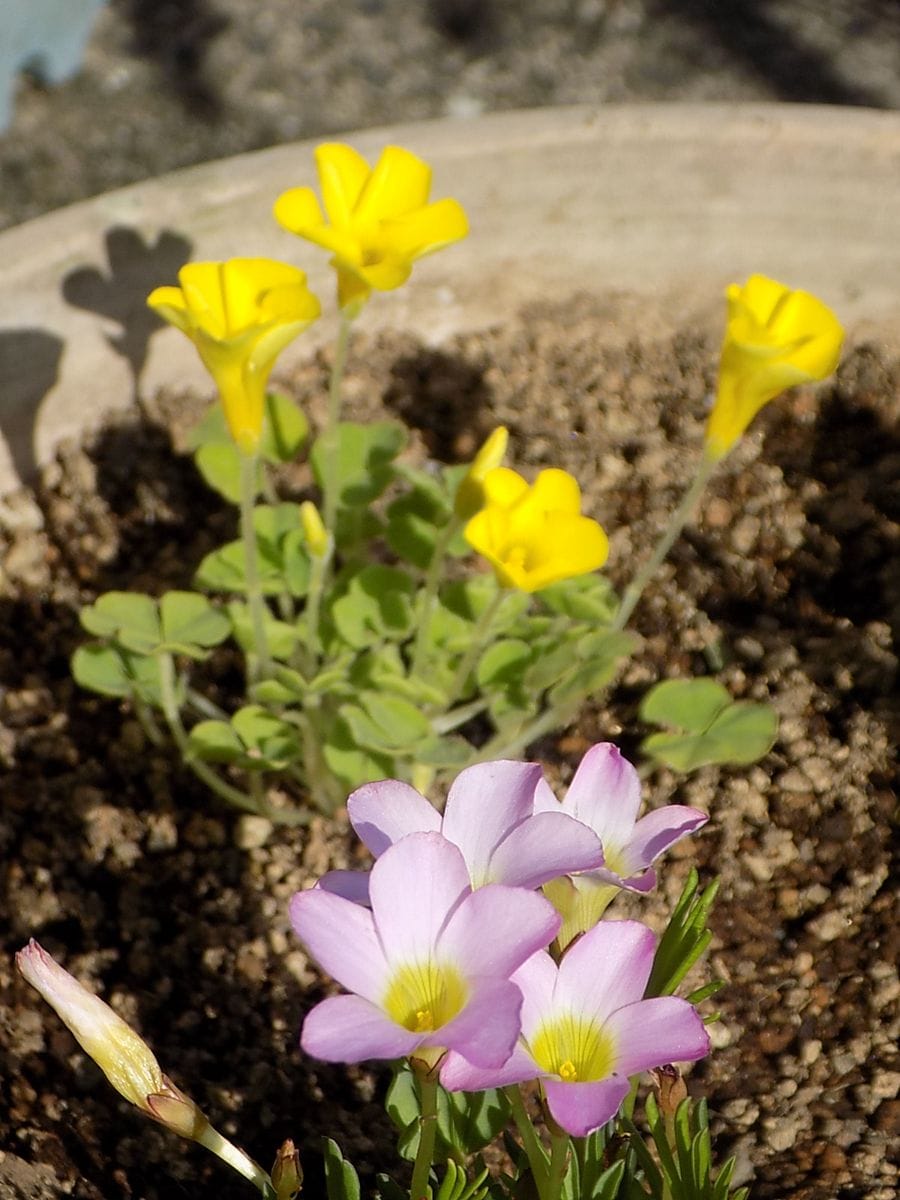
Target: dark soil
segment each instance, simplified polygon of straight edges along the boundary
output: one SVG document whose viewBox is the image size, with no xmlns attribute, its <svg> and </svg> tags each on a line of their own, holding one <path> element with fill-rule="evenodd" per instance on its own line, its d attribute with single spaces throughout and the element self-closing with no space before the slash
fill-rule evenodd
<svg viewBox="0 0 900 1200">
<path fill-rule="evenodd" d="M 145 737 L 128 710 L 79 691 L 68 677 L 67 658 L 79 640 L 77 608 L 105 589 L 185 587 L 202 554 L 233 532 L 234 520 L 173 447 L 199 410 L 197 398 L 167 394 L 149 405 L 145 423 L 110 427 L 89 449 L 65 448 L 33 491 L 6 502 L 0 653 L 2 940 L 0 974 L 0 1198 L 111 1200 L 205 1195 L 230 1200 L 253 1193 L 199 1148 L 178 1141 L 121 1102 L 53 1014 L 12 970 L 12 953 L 32 935 L 140 1029 L 178 1085 L 265 1165 L 287 1135 L 302 1146 L 310 1198 L 321 1195 L 315 1157 L 322 1134 L 334 1136 L 365 1173 L 396 1169 L 380 1097 L 383 1075 L 310 1062 L 296 1048 L 300 1019 L 325 986 L 288 930 L 287 899 L 314 876 L 357 855 L 342 817 L 290 831 L 226 810 Z M 899 364 L 871 345 L 850 348 L 835 383 L 774 403 L 713 480 L 700 514 L 635 615 L 644 643 L 609 705 L 586 710 L 574 728 L 531 749 L 562 784 L 590 743 L 612 737 L 633 754 L 642 731 L 635 712 L 645 687 L 662 676 L 717 672 L 736 698 L 770 699 L 782 717 L 778 743 L 764 761 L 750 769 L 704 769 L 686 780 L 658 770 L 646 783 L 649 804 L 678 801 L 710 810 L 707 829 L 671 856 L 641 914 L 658 926 L 691 865 L 722 879 L 710 968 L 726 980 L 713 1054 L 690 1073 L 692 1091 L 708 1096 L 720 1155 L 734 1152 L 757 1200 L 889 1200 L 896 1195 L 900 1099 L 897 895 L 891 844 L 900 620 Z M 715 359 L 715 341 L 693 330 L 632 340 L 637 310 L 628 298 L 584 299 L 528 313 L 505 330 L 467 336 L 436 352 L 400 335 L 355 344 L 347 390 L 356 415 L 400 414 L 414 430 L 414 451 L 446 460 L 465 458 L 496 422 L 509 424 L 514 464 L 562 464 L 581 479 L 589 510 L 611 533 L 610 575 L 621 586 L 651 543 L 696 462 Z M 296 373 L 291 385 L 313 419 L 321 415 L 327 364 L 321 357 Z M 294 493 L 309 482 L 300 465 L 281 482 Z"/>
</svg>

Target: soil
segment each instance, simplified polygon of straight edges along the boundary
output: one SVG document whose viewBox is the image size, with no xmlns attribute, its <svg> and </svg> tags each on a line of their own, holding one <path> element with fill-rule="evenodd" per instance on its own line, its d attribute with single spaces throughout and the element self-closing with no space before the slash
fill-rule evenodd
<svg viewBox="0 0 900 1200">
<path fill-rule="evenodd" d="M 58 1020 L 14 972 L 11 953 L 33 935 L 140 1030 L 168 1072 L 224 1130 L 266 1165 L 287 1135 L 302 1147 L 309 1197 L 322 1195 L 316 1160 L 321 1136 L 334 1136 L 366 1175 L 396 1168 L 380 1099 L 384 1074 L 311 1062 L 297 1050 L 298 1024 L 326 987 L 288 929 L 287 898 L 325 869 L 358 860 L 343 814 L 289 830 L 224 809 L 165 753 L 148 744 L 129 710 L 79 691 L 68 676 L 68 657 L 79 640 L 77 608 L 108 588 L 183 588 L 204 552 L 234 532 L 235 516 L 209 493 L 178 446 L 203 403 L 195 396 L 167 394 L 149 401 L 142 421 L 111 426 L 87 450 L 67 445 L 35 486 L 6 502 L 0 661 L 0 753 L 4 760 L 0 988 L 0 1197 L 23 1200 L 153 1200 L 185 1194 L 245 1198 L 249 1187 L 200 1150 L 148 1122 L 115 1095 Z M 737 1153 L 739 1180 L 752 1181 L 755 1200 L 889 1200 L 896 1195 L 900 1107 L 898 942 L 893 748 L 900 712 L 896 688 L 900 598 L 900 363 L 872 344 L 849 347 L 835 382 L 771 404 L 711 482 L 696 525 L 683 537 L 634 616 L 644 644 L 609 702 L 587 707 L 574 727 L 530 749 L 561 787 L 591 743 L 612 738 L 633 755 L 642 732 L 635 710 L 646 687 L 663 676 L 715 672 L 736 698 L 769 699 L 781 716 L 773 752 L 751 768 L 706 768 L 685 779 L 659 769 L 646 780 L 647 804 L 689 803 L 712 813 L 707 828 L 671 854 L 640 914 L 658 928 L 691 866 L 722 880 L 709 970 L 725 979 L 712 1055 L 690 1072 L 691 1091 L 708 1096 L 719 1155 Z M 562 465 L 582 480 L 588 510 L 611 531 L 610 576 L 621 587 L 650 545 L 695 465 L 717 353 L 713 336 L 693 328 L 664 334 L 641 323 L 636 301 L 611 295 L 531 310 L 507 327 L 427 350 L 403 334 L 354 342 L 347 392 L 354 416 L 399 415 L 413 429 L 413 454 L 463 460 L 496 422 L 509 425 L 515 465 Z M 323 413 L 327 358 L 320 354 L 288 382 L 314 421 Z M 300 464 L 280 481 L 287 495 L 309 486 Z M 213 659 L 211 671 L 226 683 L 230 663 Z"/>
</svg>

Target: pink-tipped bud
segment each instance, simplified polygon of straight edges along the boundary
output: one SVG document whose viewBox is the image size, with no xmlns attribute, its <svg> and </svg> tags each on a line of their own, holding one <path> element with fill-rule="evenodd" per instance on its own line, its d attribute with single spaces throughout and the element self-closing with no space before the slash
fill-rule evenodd
<svg viewBox="0 0 900 1200">
<path fill-rule="evenodd" d="M 51 957 L 35 940 L 31 939 L 27 947 L 15 954 L 17 967 L 26 980 L 35 987 L 68 1027 L 87 1054 L 97 1063 L 113 1087 L 127 1100 L 146 1114 L 184 1137 L 196 1140 L 208 1122 L 193 1101 L 181 1093 L 162 1071 L 153 1053 L 140 1036 L 99 997 L 86 989 Z"/>
<path fill-rule="evenodd" d="M 68 1027 L 87 1054 L 98 1064 L 114 1088 L 131 1103 L 149 1113 L 147 1096 L 164 1091 L 164 1078 L 157 1060 L 147 1045 L 133 1029 L 97 996 L 86 989 L 57 962 L 32 938 L 27 946 L 16 954 L 17 967 L 26 980 L 35 987 Z"/>
<path fill-rule="evenodd" d="M 294 1200 L 301 1190 L 303 1179 L 303 1173 L 299 1153 L 291 1139 L 286 1139 L 279 1149 L 271 1173 L 271 1180 L 276 1193 L 277 1200 Z"/>
</svg>

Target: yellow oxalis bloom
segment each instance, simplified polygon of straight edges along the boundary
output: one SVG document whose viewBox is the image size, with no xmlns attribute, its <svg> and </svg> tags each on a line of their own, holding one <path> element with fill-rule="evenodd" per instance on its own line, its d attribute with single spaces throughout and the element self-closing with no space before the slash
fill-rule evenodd
<svg viewBox="0 0 900 1200">
<path fill-rule="evenodd" d="M 274 215 L 283 228 L 331 251 L 338 278 L 338 300 L 342 309 L 358 310 L 373 290 L 392 290 L 408 279 L 414 260 L 464 237 L 469 230 L 465 213 L 457 201 L 448 198 L 429 204 L 431 168 L 414 154 L 397 146 L 386 146 L 374 168 L 351 146 L 328 142 L 317 147 L 315 155 L 322 197 L 322 207 L 312 188 L 302 187 L 283 192 L 274 205 Z"/>
<path fill-rule="evenodd" d="M 727 455 L 761 407 L 790 387 L 814 380 L 822 380 L 834 371 L 839 358 L 844 331 L 833 312 L 816 297 L 802 290 L 793 290 L 762 275 L 752 275 L 743 286 L 734 283 L 727 288 L 728 319 L 721 353 L 716 400 L 707 424 L 705 439 L 707 457 L 715 461 Z"/>
<path fill-rule="evenodd" d="M 602 1027 L 574 1013 L 565 1015 L 542 1027 L 530 1042 L 529 1048 L 532 1056 L 542 1070 L 567 1082 L 590 1082 L 604 1079 L 610 1075 L 616 1060 L 616 1048 L 612 1037 Z"/>
<path fill-rule="evenodd" d="M 488 472 L 484 480 L 484 508 L 468 521 L 464 533 L 469 544 L 493 565 L 501 586 L 534 592 L 560 580 L 593 571 L 603 565 L 608 555 L 608 540 L 601 525 L 580 513 L 581 496 L 577 480 L 561 469 L 542 470 L 532 486 L 510 468 L 499 467 Z"/>
<path fill-rule="evenodd" d="M 457 517 L 462 520 L 467 520 L 478 512 L 485 502 L 484 482 L 488 473 L 501 465 L 508 445 L 508 430 L 501 425 L 493 431 L 481 446 L 471 463 L 468 471 L 459 484 L 454 501 L 454 510 Z"/>
<path fill-rule="evenodd" d="M 264 258 L 240 258 L 219 262 L 189 263 L 179 271 L 179 287 L 159 287 L 148 298 L 147 304 L 191 339 L 219 389 L 230 433 L 242 451 L 253 454 L 258 445 L 263 426 L 265 389 L 273 364 L 283 348 L 320 314 L 320 303 L 307 287 L 305 273 L 292 266 Z"/>
<path fill-rule="evenodd" d="M 452 966 L 439 964 L 429 960 L 422 963 L 401 967 L 394 976 L 384 999 L 384 1009 L 395 1022 L 412 1032 L 430 1032 L 441 1028 L 452 1020 L 463 1008 L 468 998 L 466 987 L 461 976 Z"/>
</svg>

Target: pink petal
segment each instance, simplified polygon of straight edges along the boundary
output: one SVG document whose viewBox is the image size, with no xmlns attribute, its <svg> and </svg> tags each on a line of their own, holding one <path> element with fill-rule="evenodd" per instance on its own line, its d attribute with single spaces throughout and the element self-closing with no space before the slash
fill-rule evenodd
<svg viewBox="0 0 900 1200">
<path fill-rule="evenodd" d="M 649 999 L 630 1004 L 611 1014 L 605 1023 L 605 1027 L 615 1040 L 617 1047 L 616 1070 L 627 1076 L 671 1062 L 694 1061 L 709 1052 L 710 1042 L 705 1026 L 693 1007 L 686 1001 L 676 997 L 667 996 Z"/>
<path fill-rule="evenodd" d="M 668 805 L 647 814 L 638 821 L 629 840 L 622 848 L 622 859 L 624 867 L 630 875 L 646 868 L 675 843 L 704 825 L 709 819 L 706 813 L 682 805 Z"/>
<path fill-rule="evenodd" d="M 557 1011 L 570 1012 L 594 1023 L 603 1023 L 612 1012 L 642 999 L 652 967 L 656 944 L 655 934 L 641 922 L 605 920 L 595 926 L 569 947 L 560 964 L 553 1004 Z"/>
<path fill-rule="evenodd" d="M 328 872 L 319 879 L 315 886 L 320 889 L 339 896 L 358 904 L 369 907 L 369 871 L 334 870 Z"/>
<path fill-rule="evenodd" d="M 606 846 L 620 850 L 630 839 L 641 802 L 640 780 L 634 768 L 611 743 L 602 743 L 592 747 L 584 756 L 570 784 L 563 804 L 564 810 L 592 828 Z"/>
<path fill-rule="evenodd" d="M 289 907 L 291 924 L 311 955 L 323 969 L 345 988 L 377 1003 L 386 985 L 388 969 L 380 941 L 376 933 L 372 914 L 367 908 L 317 887 L 293 894 Z"/>
<path fill-rule="evenodd" d="M 577 887 L 580 879 L 587 879 L 599 884 L 608 884 L 637 893 L 646 894 L 655 888 L 657 881 L 656 872 L 652 869 L 648 869 L 629 876 L 625 878 L 604 867 L 592 871 L 587 875 L 583 875 L 575 879 Z"/>
<path fill-rule="evenodd" d="M 443 960 L 454 962 L 466 977 L 491 976 L 506 979 L 535 952 L 546 947 L 555 937 L 561 923 L 559 915 L 550 903 L 537 893 L 496 884 L 490 884 L 473 892 L 459 907 L 449 922 L 440 940 L 440 953 Z"/>
<path fill-rule="evenodd" d="M 389 1019 L 381 1010 L 361 997 L 353 995 L 341 995 L 324 1000 L 313 1008 L 304 1020 L 300 1042 L 303 1050 L 314 1057 L 332 1062 L 357 1062 L 369 1059 L 393 1059 L 412 1053 L 422 1041 L 421 1034 L 412 1033 Z"/>
<path fill-rule="evenodd" d="M 483 978 L 471 981 L 472 989 L 467 1004 L 456 1018 L 428 1037 L 428 1045 L 442 1045 L 458 1052 L 475 1065 L 486 1068 L 499 1068 L 506 1062 L 514 1047 L 519 1036 L 522 999 L 519 989 L 507 979 Z"/>
<path fill-rule="evenodd" d="M 394 966 L 429 960 L 449 918 L 471 891 L 468 870 L 459 849 L 437 833 L 414 833 L 402 838 L 387 849 L 376 862 L 371 872 L 369 894 L 376 925 L 386 956 Z"/>
<path fill-rule="evenodd" d="M 494 853 L 491 864 L 491 877 L 495 882 L 527 888 L 535 888 L 561 875 L 595 868 L 603 863 L 603 848 L 595 833 L 585 825 L 561 812 L 536 813 L 511 832 Z"/>
<path fill-rule="evenodd" d="M 450 1091 L 479 1091 L 494 1087 L 501 1087 L 534 1079 L 541 1074 L 540 1070 L 522 1045 L 518 1043 L 505 1063 L 496 1068 L 476 1067 L 460 1054 L 451 1051 L 443 1061 L 440 1073 L 440 1081 L 443 1087 Z"/>
<path fill-rule="evenodd" d="M 549 954 L 543 950 L 535 953 L 513 974 L 512 980 L 519 988 L 523 996 L 522 1019 L 522 1033 L 524 1038 L 530 1038 L 545 1020 L 553 1015 L 553 1000 L 558 972 L 558 967 Z"/>
<path fill-rule="evenodd" d="M 503 760 L 477 764 L 461 772 L 450 787 L 443 818 L 442 831 L 445 837 L 460 847 L 469 869 L 473 887 L 479 887 L 488 881 L 503 882 L 492 869 L 492 855 L 509 833 L 532 815 L 534 793 L 542 772 L 540 765 Z"/>
<path fill-rule="evenodd" d="M 572 1136 L 583 1137 L 604 1124 L 615 1115 L 629 1091 L 629 1082 L 627 1076 L 610 1076 L 601 1082 L 567 1083 L 551 1078 L 546 1079 L 544 1085 L 549 1109 L 557 1123 Z"/>
<path fill-rule="evenodd" d="M 441 817 L 430 803 L 408 784 L 395 780 L 387 780 L 364 785 L 352 793 L 347 802 L 348 815 L 355 831 L 374 857 L 379 857 L 387 847 L 408 834 L 415 832 L 440 832 Z"/>
<path fill-rule="evenodd" d="M 534 800 L 534 812 L 559 812 L 563 807 L 548 784 L 546 779 L 542 778 L 539 782 L 535 791 Z"/>
</svg>

